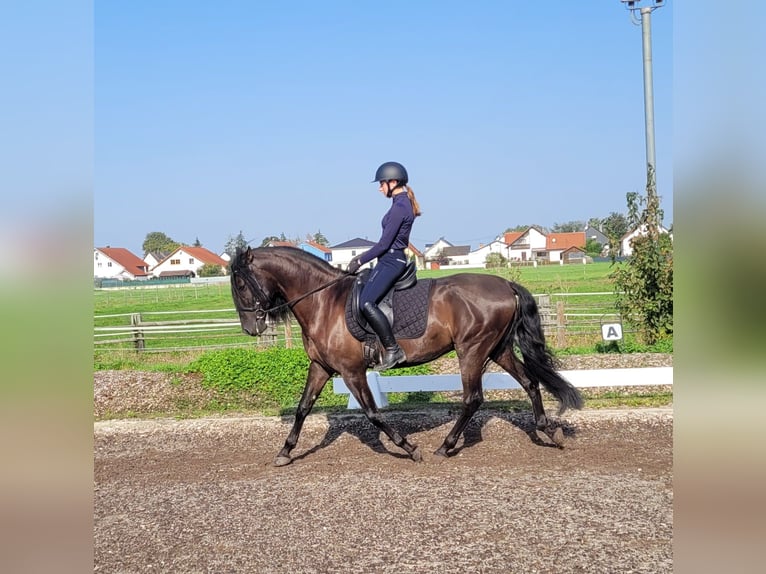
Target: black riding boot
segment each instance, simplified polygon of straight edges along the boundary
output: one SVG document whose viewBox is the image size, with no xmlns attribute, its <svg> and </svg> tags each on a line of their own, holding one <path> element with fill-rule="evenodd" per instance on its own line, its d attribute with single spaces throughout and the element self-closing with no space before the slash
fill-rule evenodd
<svg viewBox="0 0 766 574">
<path fill-rule="evenodd" d="M 396 341 L 393 335 L 392 328 L 382 311 L 373 303 L 367 302 L 363 307 L 363 313 L 368 323 L 378 336 L 385 349 L 385 354 L 378 369 L 380 371 L 384 371 L 406 360 L 406 356 L 403 350 Z"/>
</svg>

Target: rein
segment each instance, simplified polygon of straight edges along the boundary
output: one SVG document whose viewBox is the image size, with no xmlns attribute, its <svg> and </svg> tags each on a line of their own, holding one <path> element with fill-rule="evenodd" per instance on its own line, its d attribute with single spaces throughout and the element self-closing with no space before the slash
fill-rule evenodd
<svg viewBox="0 0 766 574">
<path fill-rule="evenodd" d="M 284 307 L 288 307 L 292 310 L 292 306 L 304 299 L 312 295 L 337 283 L 341 280 L 348 276 L 348 274 L 343 274 L 335 279 L 319 286 L 310 291 L 291 300 L 267 309 L 263 309 L 259 297 L 256 296 L 256 303 L 254 307 L 242 307 L 241 310 L 243 311 L 256 313 L 256 319 L 263 319 L 267 314 L 272 313 Z M 251 283 L 251 290 L 253 282 L 256 288 L 255 293 L 265 294 L 265 292 L 261 287 L 252 271 L 248 270 L 249 272 L 244 275 L 246 282 Z"/>
</svg>

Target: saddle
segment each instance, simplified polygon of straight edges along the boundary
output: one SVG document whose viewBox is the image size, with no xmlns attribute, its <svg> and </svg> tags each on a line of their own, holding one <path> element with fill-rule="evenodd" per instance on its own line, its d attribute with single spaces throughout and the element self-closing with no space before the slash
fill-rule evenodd
<svg viewBox="0 0 766 574">
<path fill-rule="evenodd" d="M 431 279 L 417 281 L 415 262 L 409 262 L 401 276 L 378 304 L 379 308 L 384 314 L 392 326 L 394 336 L 399 339 L 416 338 L 422 336 L 426 326 Z M 348 329 L 358 341 L 377 341 L 377 336 L 367 322 L 362 312 L 359 300 L 362 289 L 368 279 L 371 269 L 365 269 L 358 274 L 346 303 L 345 316 Z"/>
</svg>

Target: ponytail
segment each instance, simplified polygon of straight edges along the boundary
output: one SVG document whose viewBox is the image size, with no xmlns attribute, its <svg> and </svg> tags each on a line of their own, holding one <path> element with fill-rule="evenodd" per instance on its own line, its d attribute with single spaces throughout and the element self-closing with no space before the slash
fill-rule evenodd
<svg viewBox="0 0 766 574">
<path fill-rule="evenodd" d="M 405 185 L 406 191 L 412 205 L 413 211 L 415 217 L 420 216 L 422 212 L 421 211 L 418 202 L 415 197 L 415 195 L 412 189 L 409 185 Z"/>
</svg>

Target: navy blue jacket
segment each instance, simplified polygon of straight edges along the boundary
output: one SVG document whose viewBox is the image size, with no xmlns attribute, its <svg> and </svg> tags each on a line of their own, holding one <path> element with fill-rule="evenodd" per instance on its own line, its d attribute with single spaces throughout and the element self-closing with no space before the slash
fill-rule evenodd
<svg viewBox="0 0 766 574">
<path fill-rule="evenodd" d="M 407 193 L 403 192 L 393 196 L 391 207 L 382 220 L 382 232 L 381 237 L 375 245 L 360 256 L 359 261 L 363 265 L 391 250 L 404 250 L 409 244 L 410 232 L 415 218 L 411 202 Z"/>
</svg>

